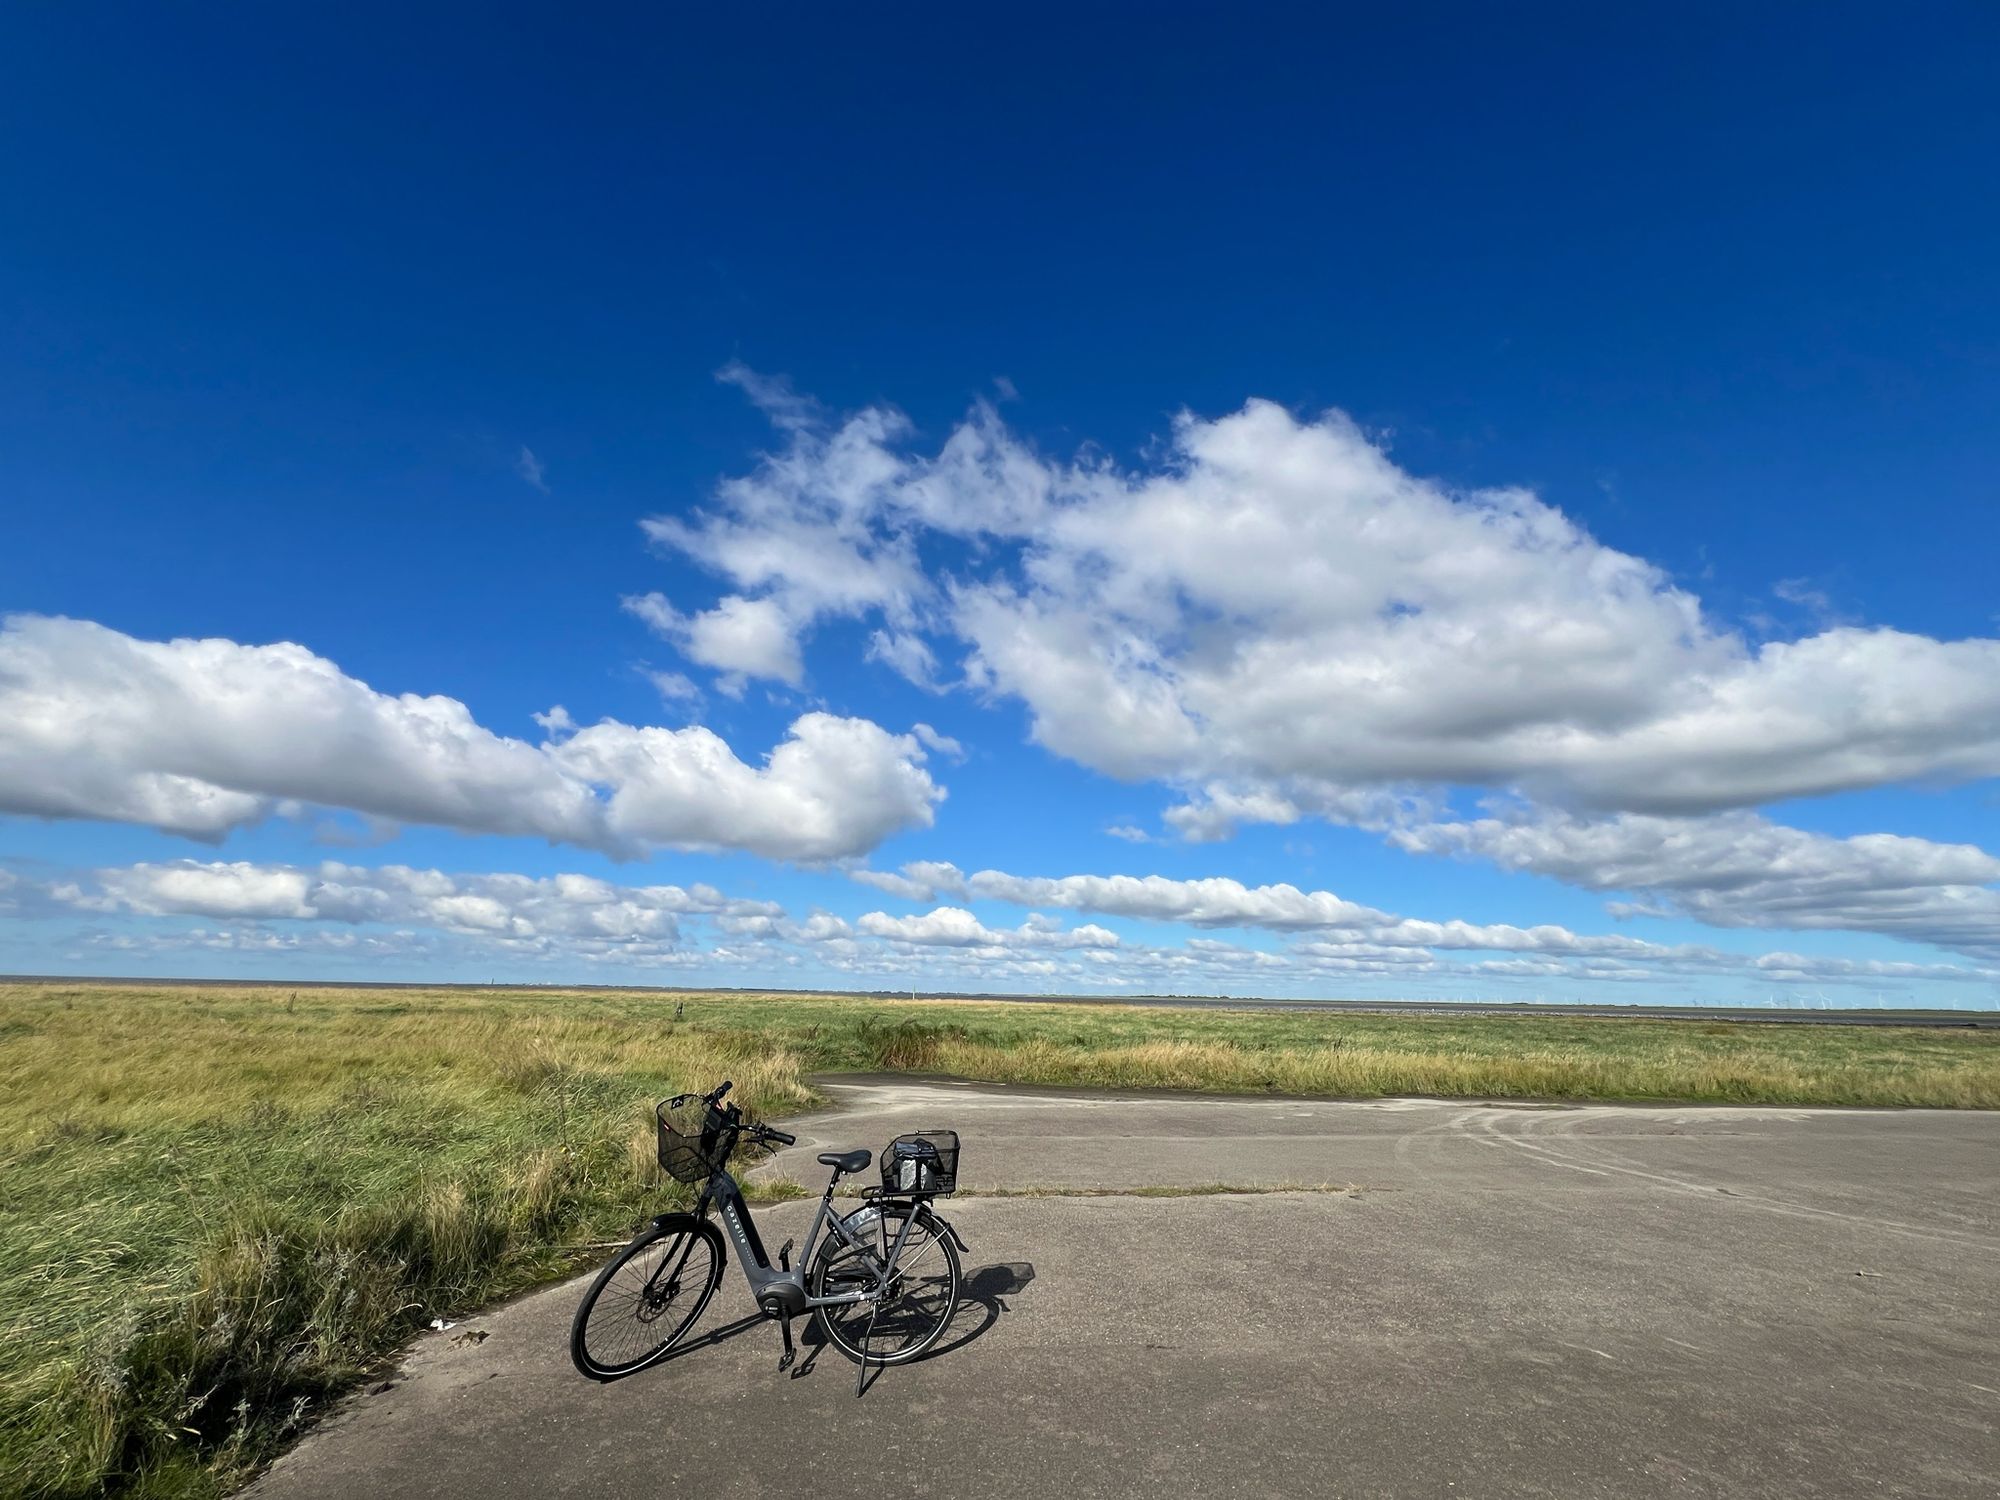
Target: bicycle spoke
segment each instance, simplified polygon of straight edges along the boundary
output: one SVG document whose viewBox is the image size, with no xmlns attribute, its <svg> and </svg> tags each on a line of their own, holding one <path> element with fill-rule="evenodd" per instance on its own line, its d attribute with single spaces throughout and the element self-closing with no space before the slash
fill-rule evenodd
<svg viewBox="0 0 2000 1500">
<path fill-rule="evenodd" d="M 895 1264 L 886 1267 L 887 1283 L 879 1294 L 858 1302 L 822 1309 L 821 1316 L 830 1335 L 849 1356 L 863 1363 L 894 1363 L 917 1354 L 934 1342 L 949 1320 L 957 1299 L 956 1256 L 938 1230 L 920 1222 L 904 1234 Z M 819 1282 L 824 1295 L 875 1289 L 870 1263 L 876 1258 L 843 1248 L 823 1261 Z M 893 1210 L 886 1214 L 882 1229 L 887 1245 L 896 1245 L 903 1215 Z"/>
<path fill-rule="evenodd" d="M 713 1250 L 706 1237 L 684 1232 L 650 1243 L 617 1265 L 584 1314 L 580 1337 L 589 1362 L 605 1370 L 618 1370 L 649 1359 L 677 1340 L 698 1314 L 713 1279 Z"/>
</svg>

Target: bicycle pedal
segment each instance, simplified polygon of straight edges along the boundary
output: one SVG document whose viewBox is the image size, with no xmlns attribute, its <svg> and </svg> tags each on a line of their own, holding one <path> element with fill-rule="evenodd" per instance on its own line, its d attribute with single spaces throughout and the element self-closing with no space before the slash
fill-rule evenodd
<svg viewBox="0 0 2000 1500">
<path fill-rule="evenodd" d="M 794 1362 L 795 1351 L 787 1349 L 780 1356 L 777 1368 L 780 1373 L 787 1371 Z"/>
<path fill-rule="evenodd" d="M 788 1238 L 780 1248 L 778 1254 L 781 1270 L 789 1271 L 789 1257 L 793 1247 L 794 1241 Z"/>
</svg>

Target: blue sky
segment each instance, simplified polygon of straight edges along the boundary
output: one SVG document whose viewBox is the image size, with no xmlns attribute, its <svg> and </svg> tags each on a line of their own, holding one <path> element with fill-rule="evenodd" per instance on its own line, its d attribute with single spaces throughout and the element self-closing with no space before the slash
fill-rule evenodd
<svg viewBox="0 0 2000 1500">
<path fill-rule="evenodd" d="M 1411 996 L 1992 1005 L 2000 991 L 2000 525 L 1993 432 L 2000 391 L 1995 19 L 1970 7 L 1700 11 L 1017 9 L 1002 18 L 784 7 L 753 19 L 636 9 L 584 25 L 529 8 L 244 17 L 21 11 L 0 22 L 0 518 L 0 970 Z"/>
</svg>

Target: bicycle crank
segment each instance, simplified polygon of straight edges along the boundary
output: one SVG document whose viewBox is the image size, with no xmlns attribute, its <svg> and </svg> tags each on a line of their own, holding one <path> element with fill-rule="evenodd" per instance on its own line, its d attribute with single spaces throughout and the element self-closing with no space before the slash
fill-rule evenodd
<svg viewBox="0 0 2000 1500">
<path fill-rule="evenodd" d="M 765 1315 L 780 1322 L 783 1350 L 778 1365 L 779 1372 L 783 1373 L 792 1366 L 796 1354 L 791 1328 L 792 1314 L 779 1298 L 765 1298 L 760 1305 Z"/>
</svg>

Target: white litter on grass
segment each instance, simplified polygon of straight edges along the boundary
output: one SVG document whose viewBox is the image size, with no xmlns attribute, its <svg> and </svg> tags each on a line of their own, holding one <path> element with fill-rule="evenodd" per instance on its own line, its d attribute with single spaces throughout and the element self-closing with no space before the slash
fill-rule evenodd
<svg viewBox="0 0 2000 1500">
<path fill-rule="evenodd" d="M 428 1326 L 432 1331 L 446 1331 L 456 1326 L 455 1322 L 435 1317 Z"/>
</svg>

